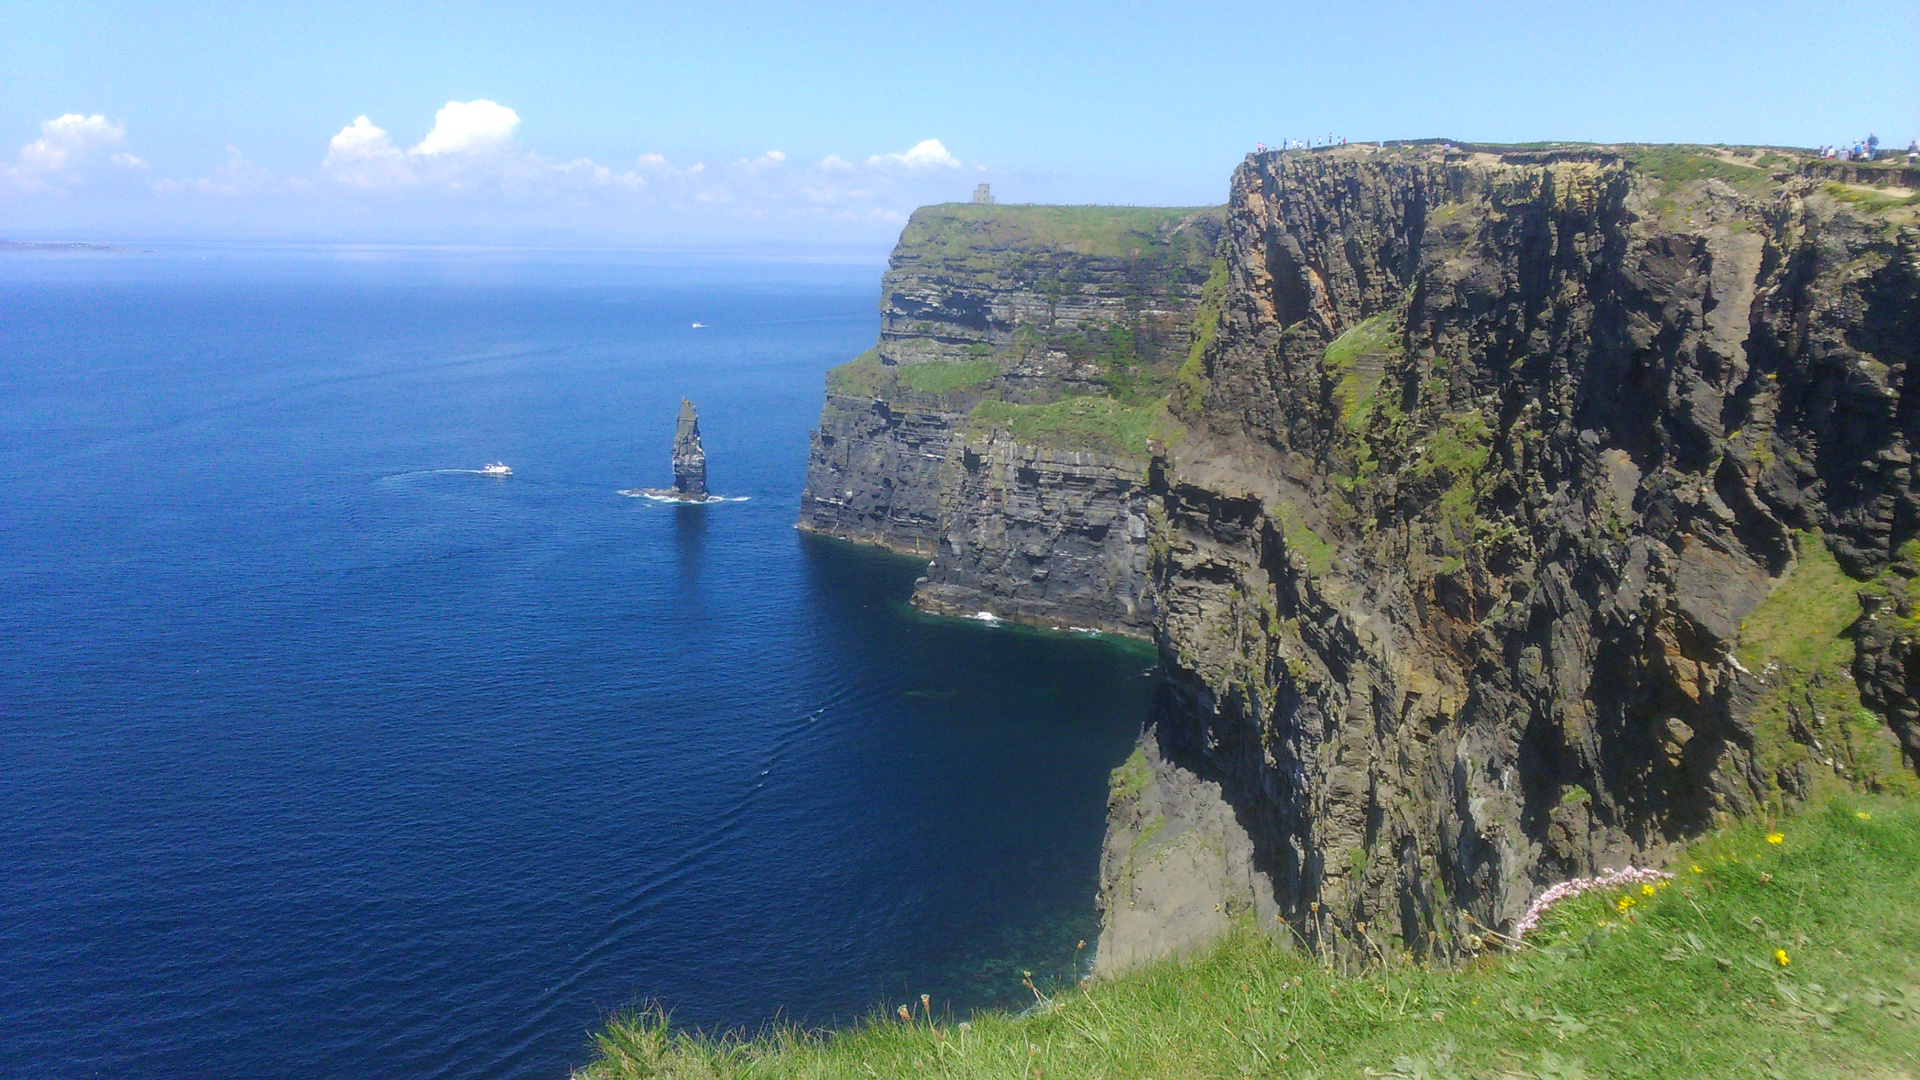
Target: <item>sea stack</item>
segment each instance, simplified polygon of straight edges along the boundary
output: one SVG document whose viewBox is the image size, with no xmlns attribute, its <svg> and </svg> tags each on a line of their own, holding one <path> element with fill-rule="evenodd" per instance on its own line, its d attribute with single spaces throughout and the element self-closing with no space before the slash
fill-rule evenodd
<svg viewBox="0 0 1920 1080">
<path fill-rule="evenodd" d="M 690 499 L 704 499 L 708 497 L 706 482 L 706 458 L 701 444 L 695 405 L 689 400 L 683 398 L 678 416 L 675 435 L 672 447 L 673 491 L 681 496 Z"/>
</svg>

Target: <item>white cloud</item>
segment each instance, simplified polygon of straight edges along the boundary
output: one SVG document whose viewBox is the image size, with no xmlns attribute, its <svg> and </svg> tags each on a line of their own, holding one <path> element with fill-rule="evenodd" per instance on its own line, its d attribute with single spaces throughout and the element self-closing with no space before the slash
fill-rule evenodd
<svg viewBox="0 0 1920 1080">
<path fill-rule="evenodd" d="M 331 139 L 324 165 L 331 166 L 398 155 L 398 151 L 391 143 L 387 132 L 371 123 L 367 116 L 361 115 Z"/>
<path fill-rule="evenodd" d="M 373 188 L 395 186 L 411 182 L 414 178 L 400 150 L 393 145 L 386 131 L 373 124 L 367 116 L 361 115 L 331 138 L 322 168 L 337 181 L 361 188 Z"/>
<path fill-rule="evenodd" d="M 480 99 L 466 103 L 450 101 L 436 113 L 434 126 L 422 141 L 410 150 L 411 154 L 429 156 L 457 153 L 470 154 L 498 148 L 512 138 L 520 121 L 515 111 L 490 100 Z"/>
<path fill-rule="evenodd" d="M 825 171 L 851 171 L 856 168 L 853 164 L 833 154 L 828 154 L 816 164 L 816 168 Z"/>
<path fill-rule="evenodd" d="M 880 167 L 893 166 L 915 171 L 933 168 L 960 168 L 962 163 L 948 151 L 938 139 L 928 139 L 920 142 L 904 153 L 894 154 L 874 155 L 868 158 L 867 165 Z"/>
<path fill-rule="evenodd" d="M 13 188 L 27 192 L 49 190 L 55 182 L 76 183 L 84 179 L 87 169 L 108 149 L 119 145 L 125 138 L 125 127 L 98 114 L 90 116 L 70 113 L 41 123 L 41 138 L 21 147 L 13 164 L 0 167 L 0 188 Z M 144 168 L 144 162 L 130 154 L 114 153 L 108 156 L 110 163 L 126 168 Z"/>
</svg>

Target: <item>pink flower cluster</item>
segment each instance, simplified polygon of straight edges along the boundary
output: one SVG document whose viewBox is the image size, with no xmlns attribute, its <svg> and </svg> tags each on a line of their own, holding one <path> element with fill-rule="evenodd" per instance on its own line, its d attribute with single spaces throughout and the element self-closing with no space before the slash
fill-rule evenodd
<svg viewBox="0 0 1920 1080">
<path fill-rule="evenodd" d="M 1607 871 L 1590 878 L 1575 878 L 1553 885 L 1536 898 L 1515 925 L 1512 937 L 1517 941 L 1534 929 L 1545 912 L 1555 903 L 1591 890 L 1631 884 L 1645 884 L 1674 878 L 1671 873 L 1647 868 L 1626 867 Z"/>
</svg>

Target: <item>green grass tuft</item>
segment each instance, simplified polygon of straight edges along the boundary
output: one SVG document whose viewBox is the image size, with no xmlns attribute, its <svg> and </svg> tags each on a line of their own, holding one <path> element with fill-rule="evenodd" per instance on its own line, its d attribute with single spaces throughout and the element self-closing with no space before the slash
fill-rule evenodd
<svg viewBox="0 0 1920 1080">
<path fill-rule="evenodd" d="M 1848 632 L 1863 611 L 1858 593 L 1867 586 L 1847 576 L 1818 533 L 1798 533 L 1796 565 L 1742 624 L 1736 652 L 1744 666 L 1766 679 L 1766 690 L 1753 705 L 1748 718 L 1758 735 L 1757 754 L 1771 781 L 1778 785 L 1783 770 L 1797 770 L 1819 789 L 1838 786 L 1843 778 L 1872 787 L 1913 792 L 1920 784 L 1904 766 L 1894 739 L 1883 719 L 1864 708 L 1850 671 L 1855 649 Z M 1821 743 L 1818 751 L 1806 742 L 1809 737 Z"/>
<path fill-rule="evenodd" d="M 973 429 L 1000 428 L 1022 442 L 1066 450 L 1090 450 L 1144 459 L 1148 453 L 1148 439 L 1170 440 L 1182 429 L 1164 410 L 1164 399 L 1133 407 L 1109 397 L 1089 395 L 1072 397 L 1048 404 L 1027 405 L 985 400 L 974 408 L 968 420 Z"/>
<path fill-rule="evenodd" d="M 897 378 L 899 385 L 911 390 L 928 393 L 949 393 L 982 388 L 1001 372 L 1000 364 L 991 359 L 976 359 L 965 361 L 932 361 L 903 365 L 898 369 Z"/>
<path fill-rule="evenodd" d="M 829 370 L 825 376 L 828 392 L 857 396 L 873 396 L 881 393 L 892 386 L 892 375 L 880 361 L 878 349 L 869 349 L 850 361 Z"/>
<path fill-rule="evenodd" d="M 1702 840 L 1676 862 L 1677 880 L 1648 894 L 1637 888 L 1580 896 L 1553 910 L 1521 951 L 1490 955 L 1464 968 L 1427 969 L 1400 959 L 1351 977 L 1249 929 L 1189 960 L 1163 962 L 1037 1002 L 1028 1016 L 981 1013 L 964 1025 L 913 998 L 903 1021 L 890 1005 L 859 1026 L 827 1034 L 780 1026 L 752 1039 L 709 1040 L 674 1030 L 658 1011 L 619 1016 L 596 1039 L 597 1059 L 578 1074 L 583 1080 L 896 1077 L 975 1078 L 1124 1078 L 1486 1077 L 1777 1078 L 1902 1077 L 1920 1071 L 1920 803 L 1890 797 L 1835 799 L 1772 823 L 1736 826 Z"/>
<path fill-rule="evenodd" d="M 1143 793 L 1151 782 L 1152 775 L 1143 753 L 1137 747 L 1124 763 L 1110 773 L 1109 798 L 1110 803 L 1125 801 Z"/>
<path fill-rule="evenodd" d="M 1191 338 L 1187 354 L 1176 375 L 1180 396 L 1180 403 L 1188 413 L 1197 413 L 1203 408 L 1207 386 L 1204 363 L 1205 353 L 1216 338 L 1223 312 L 1228 276 L 1227 262 L 1223 259 L 1215 259 L 1202 289 L 1192 325 Z"/>
</svg>

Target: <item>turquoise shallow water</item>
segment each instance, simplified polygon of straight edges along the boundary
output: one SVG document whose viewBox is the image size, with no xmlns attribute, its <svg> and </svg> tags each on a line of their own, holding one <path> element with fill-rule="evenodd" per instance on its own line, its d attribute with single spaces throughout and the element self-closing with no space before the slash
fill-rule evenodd
<svg viewBox="0 0 1920 1080">
<path fill-rule="evenodd" d="M 0 1075 L 556 1077 L 584 1059 L 586 1034 L 611 1009 L 651 998 L 695 1026 L 751 1029 L 776 1016 L 824 1024 L 926 992 L 944 1009 L 1020 1003 L 1019 970 L 1065 976 L 1090 936 L 1106 773 L 1123 759 L 1146 711 L 1151 655 L 1134 645 L 929 619 L 904 607 L 918 564 L 792 529 L 823 372 L 873 341 L 878 268 L 499 252 L 171 248 L 143 253 L 0 256 L 0 626 L 0 974 Z M 665 483 L 674 409 L 683 393 L 699 403 L 714 490 L 745 501 L 684 508 L 618 496 L 618 488 Z M 471 472 L 492 459 L 514 466 L 506 480 Z"/>
</svg>

